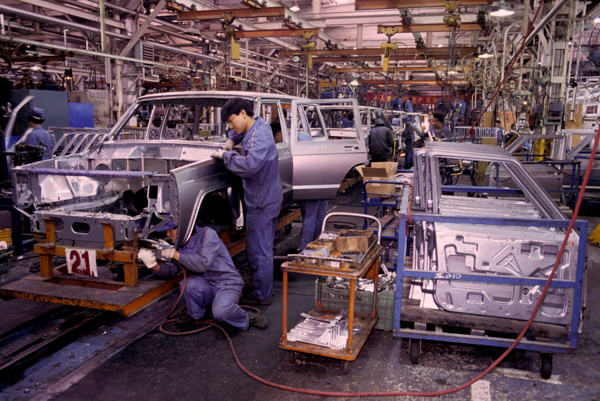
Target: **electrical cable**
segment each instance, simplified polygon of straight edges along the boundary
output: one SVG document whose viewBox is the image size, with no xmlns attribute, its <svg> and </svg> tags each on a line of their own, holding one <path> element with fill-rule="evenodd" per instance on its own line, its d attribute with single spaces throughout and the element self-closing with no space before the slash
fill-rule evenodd
<svg viewBox="0 0 600 401">
<path fill-rule="evenodd" d="M 555 262 L 531 315 L 523 329 L 509 348 L 487 368 L 477 376 L 469 381 L 459 386 L 445 390 L 430 392 L 354 392 L 356 393 L 304 389 L 275 383 L 262 378 L 254 374 L 244 367 L 239 359 L 232 341 L 227 332 L 219 324 L 212 322 L 206 322 L 207 326 L 188 333 L 199 332 L 214 326 L 220 330 L 226 338 L 235 361 L 239 368 L 247 375 L 262 384 L 282 390 L 305 394 L 340 397 L 375 397 L 398 396 L 420 396 L 434 397 L 457 392 L 467 388 L 487 375 L 513 351 L 528 331 L 543 301 L 553 279 L 561 260 L 578 215 L 587 183 L 590 176 L 593 163 L 589 163 L 585 174 L 574 211 L 560 248 Z M 594 159 L 600 139 L 600 127 L 598 127 L 590 159 Z M 161 329 L 164 324 L 160 326 L 161 333 L 172 334 Z M 185 283 L 178 299 L 178 303 L 185 287 Z M 175 310 L 177 304 L 175 304 L 168 316 Z M 184 280 L 188 279 L 184 271 Z M 174 335 L 183 335 L 178 333 Z"/>
<path fill-rule="evenodd" d="M 483 110 L 477 119 L 473 124 L 470 129 L 462 138 L 458 143 L 462 143 L 466 137 L 470 135 L 474 136 L 474 127 L 477 125 L 497 96 L 504 83 L 507 79 L 513 67 L 524 47 L 526 43 L 526 39 L 532 31 L 534 23 L 536 20 L 538 15 L 544 4 L 544 0 L 540 0 L 540 3 L 532 21 L 529 26 L 527 34 L 523 37 L 521 45 L 519 49 L 512 59 L 509 67 L 504 76 L 504 77 L 496 89 L 492 97 L 487 105 Z"/>
</svg>

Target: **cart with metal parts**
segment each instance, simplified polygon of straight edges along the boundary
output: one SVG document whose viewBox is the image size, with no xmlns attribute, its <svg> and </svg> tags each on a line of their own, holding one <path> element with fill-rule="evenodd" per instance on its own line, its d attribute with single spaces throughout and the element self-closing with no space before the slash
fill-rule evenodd
<svg viewBox="0 0 600 401">
<path fill-rule="evenodd" d="M 377 238 L 377 242 L 373 243 L 360 264 L 354 267 L 344 267 L 343 259 L 297 255 L 287 255 L 293 259 L 282 264 L 283 278 L 282 334 L 279 347 L 294 352 L 308 353 L 343 360 L 345 373 L 349 370 L 349 362 L 355 360 L 378 320 L 376 309 L 377 299 L 377 290 L 373 292 L 371 313 L 357 313 L 354 309 L 356 280 L 360 278 L 373 278 L 375 290 L 378 281 L 381 225 L 375 217 L 366 215 L 349 213 L 332 213 L 327 215 L 323 223 L 323 230 L 328 219 L 333 216 L 343 216 L 367 218 L 376 220 L 379 225 L 379 234 Z M 348 337 L 345 349 L 334 349 L 297 341 L 289 341 L 287 324 L 288 316 L 288 276 L 289 272 L 321 276 L 335 276 L 350 279 L 348 314 Z M 310 311 L 309 315 L 317 319 L 331 319 L 340 313 L 340 309 L 322 308 L 321 295 L 322 280 L 318 280 L 318 295 L 316 307 Z M 317 265 L 306 263 L 306 259 L 321 260 Z M 352 335 L 354 326 L 360 327 L 360 333 Z M 340 263 L 340 268 L 330 267 L 331 263 L 326 262 Z"/>
<path fill-rule="evenodd" d="M 410 361 L 418 364 L 422 340 L 501 347 L 509 347 L 522 330 L 540 296 L 570 222 L 515 158 L 498 149 L 475 145 L 432 144 L 424 151 L 415 151 L 414 209 L 409 213 L 414 233 L 413 254 L 411 262 L 400 256 L 398 260 L 395 306 L 394 335 L 409 339 Z M 553 352 L 574 352 L 577 343 L 585 302 L 584 292 L 587 221 L 576 221 L 558 269 L 535 319 L 517 348 L 540 352 L 540 370 L 542 377 L 549 378 L 552 372 Z M 517 189 L 440 185 L 438 159 L 450 157 L 489 161 L 501 165 L 519 185 Z M 488 198 L 456 196 L 458 192 L 484 195 Z M 405 243 L 404 230 L 399 231 L 399 248 Z M 397 254 L 405 255 L 401 248 Z M 514 200 L 517 195 L 525 197 Z"/>
</svg>

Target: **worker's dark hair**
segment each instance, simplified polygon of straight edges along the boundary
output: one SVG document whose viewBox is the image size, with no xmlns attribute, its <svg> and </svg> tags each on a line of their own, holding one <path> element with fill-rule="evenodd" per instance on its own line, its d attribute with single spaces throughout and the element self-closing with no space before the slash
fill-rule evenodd
<svg viewBox="0 0 600 401">
<path fill-rule="evenodd" d="M 241 98 L 233 98 L 226 102 L 221 111 L 221 117 L 223 122 L 227 122 L 231 115 L 235 114 L 236 115 L 240 114 L 241 111 L 244 110 L 248 116 L 252 117 L 254 114 L 254 106 L 252 102 Z"/>
<path fill-rule="evenodd" d="M 348 112 L 347 117 L 349 120 L 353 120 L 354 119 L 354 115 L 353 112 Z"/>
<path fill-rule="evenodd" d="M 439 120 L 439 121 L 443 123 L 444 121 L 444 115 L 441 113 L 433 113 L 433 118 L 435 118 Z"/>
</svg>

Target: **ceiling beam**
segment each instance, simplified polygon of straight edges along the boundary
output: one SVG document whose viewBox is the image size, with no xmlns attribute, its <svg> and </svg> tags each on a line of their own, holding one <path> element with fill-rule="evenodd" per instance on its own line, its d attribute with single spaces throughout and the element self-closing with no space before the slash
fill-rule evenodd
<svg viewBox="0 0 600 401">
<path fill-rule="evenodd" d="M 411 72 L 424 72 L 445 71 L 447 67 L 443 66 L 436 67 L 426 66 L 390 66 L 388 72 L 400 72 L 404 71 Z M 359 73 L 366 72 L 378 72 L 383 71 L 381 67 L 377 68 L 367 67 L 363 68 L 357 67 L 359 68 L 334 68 L 330 70 L 336 73 L 351 72 L 355 72 Z M 474 66 L 466 66 L 459 69 L 472 69 Z"/>
<path fill-rule="evenodd" d="M 445 7 L 447 1 L 443 0 L 355 0 L 355 10 L 362 10 L 384 9 L 401 8 L 411 8 L 434 7 L 438 6 L 441 7 Z M 459 6 L 468 6 L 491 5 L 493 0 L 460 0 Z"/>
<path fill-rule="evenodd" d="M 360 62 L 365 61 L 381 61 L 382 57 L 380 56 L 340 56 L 326 57 L 320 56 L 322 57 L 313 57 L 313 62 L 349 62 L 356 61 Z M 393 55 L 389 57 L 391 61 L 397 60 L 398 61 L 415 61 L 416 57 L 419 57 L 419 55 L 412 56 L 410 55 Z M 449 55 L 427 55 L 426 58 L 433 60 L 447 60 Z M 459 58 L 464 59 L 475 59 L 478 57 L 474 55 L 466 55 Z"/>
<path fill-rule="evenodd" d="M 391 80 L 387 81 L 388 87 L 390 85 L 408 84 L 411 85 L 423 85 L 444 86 L 446 83 L 446 81 L 430 80 Z M 372 85 L 386 85 L 386 80 L 359 80 L 359 84 Z M 452 81 L 452 85 L 468 85 L 470 81 Z"/>
<path fill-rule="evenodd" d="M 448 25 L 442 23 L 438 24 L 424 24 L 402 25 L 379 25 L 377 28 L 377 33 L 383 34 L 383 28 L 393 27 L 397 29 L 399 33 L 429 32 L 447 32 L 449 29 Z M 476 23 L 463 23 L 458 30 L 463 31 L 480 31 L 484 29 L 480 24 Z"/>
<path fill-rule="evenodd" d="M 363 48 L 361 49 L 324 49 L 311 51 L 312 56 L 353 56 L 380 55 L 384 55 L 384 50 L 380 48 Z M 448 56 L 449 50 L 446 46 L 441 48 L 400 48 L 396 51 L 392 52 L 392 56 L 397 55 L 414 56 L 418 54 L 433 55 L 441 55 Z M 477 53 L 477 47 L 455 47 L 455 53 L 459 55 L 468 55 Z M 286 50 L 281 52 L 281 55 L 286 56 L 291 56 L 297 53 L 297 51 L 291 50 Z"/>
<path fill-rule="evenodd" d="M 290 37 L 295 36 L 299 37 L 303 36 L 303 32 L 311 32 L 313 36 L 317 36 L 319 32 L 319 28 L 313 29 L 284 29 L 260 30 L 254 30 L 250 31 L 244 30 L 235 32 L 235 38 L 249 38 L 272 37 Z"/>
<path fill-rule="evenodd" d="M 100 23 L 100 19 L 98 15 L 93 14 L 88 11 L 84 10 L 79 10 L 69 7 L 57 4 L 49 1 L 41 0 L 20 0 L 19 3 L 25 3 L 58 12 L 62 14 L 68 15 L 79 18 Z M 121 29 L 125 29 L 125 23 L 116 21 L 110 18 L 106 18 L 105 21 L 106 25 L 115 28 Z"/>
<path fill-rule="evenodd" d="M 264 7 L 266 8 L 255 9 L 251 8 L 239 9 L 220 9 L 196 11 L 181 11 L 177 12 L 177 20 L 209 20 L 222 19 L 224 14 L 232 14 L 237 18 L 271 17 L 283 17 L 285 14 L 285 7 Z"/>
</svg>

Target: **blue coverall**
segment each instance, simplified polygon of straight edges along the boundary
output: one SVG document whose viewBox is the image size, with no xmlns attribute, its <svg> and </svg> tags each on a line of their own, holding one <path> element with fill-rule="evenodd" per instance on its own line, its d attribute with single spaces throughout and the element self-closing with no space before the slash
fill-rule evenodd
<svg viewBox="0 0 600 401">
<path fill-rule="evenodd" d="M 503 146 L 504 140 L 504 129 L 500 127 L 494 127 L 492 131 L 493 135 L 497 138 L 497 146 Z"/>
<path fill-rule="evenodd" d="M 183 247 L 179 249 L 180 255 L 179 262 L 192 273 L 188 275 L 187 284 L 183 296 L 187 306 L 188 314 L 195 319 L 201 319 L 205 314 L 207 307 L 212 305 L 212 313 L 215 320 L 225 322 L 241 330 L 247 330 L 249 326 L 249 318 L 247 314 L 238 304 L 244 283 L 240 274 L 234 265 L 230 255 L 217 233 L 209 227 L 197 227 L 197 231 Z M 161 265 L 157 275 L 163 278 L 172 278 L 178 274 L 179 268 L 174 263 L 170 262 Z M 184 286 L 182 281 L 180 287 Z"/>
<path fill-rule="evenodd" d="M 242 143 L 242 155 L 232 151 L 223 152 L 223 160 L 226 167 L 232 172 L 242 178 L 246 208 L 246 230 L 247 236 L 246 249 L 249 264 L 253 272 L 254 296 L 262 300 L 272 300 L 273 282 L 273 248 L 276 225 L 282 204 L 282 186 L 279 174 L 278 153 L 270 125 L 263 119 L 258 117 L 246 134 L 238 135 L 232 132 L 229 137 L 235 144 Z"/>
<path fill-rule="evenodd" d="M 349 119 L 345 117 L 342 117 L 342 128 L 353 128 L 354 126 L 354 121 Z"/>
<path fill-rule="evenodd" d="M 22 136 L 16 144 L 17 145 L 25 145 L 38 147 L 42 147 L 44 150 L 44 154 L 43 159 L 45 160 L 51 158 L 51 152 L 54 146 L 54 142 L 51 135 L 41 126 L 36 126 Z"/>
<path fill-rule="evenodd" d="M 404 169 L 408 169 L 413 166 L 413 159 L 414 151 L 413 153 L 414 143 L 414 129 L 412 125 L 405 117 L 405 128 L 402 133 L 402 137 L 406 146 L 405 152 Z"/>
<path fill-rule="evenodd" d="M 321 233 L 322 224 L 327 213 L 328 205 L 328 200 L 304 200 L 301 205 L 301 212 L 303 220 L 301 234 L 300 250 L 304 250 L 309 243 L 317 239 Z M 311 141 L 314 139 L 309 134 L 302 132 L 298 132 L 298 141 Z"/>
<path fill-rule="evenodd" d="M 410 100 L 406 100 L 405 105 L 404 103 L 405 110 L 408 114 L 409 111 L 410 113 L 414 112 L 414 110 L 412 102 Z M 412 123 L 414 123 L 414 116 L 410 115 L 412 116 L 409 116 Z"/>
</svg>

